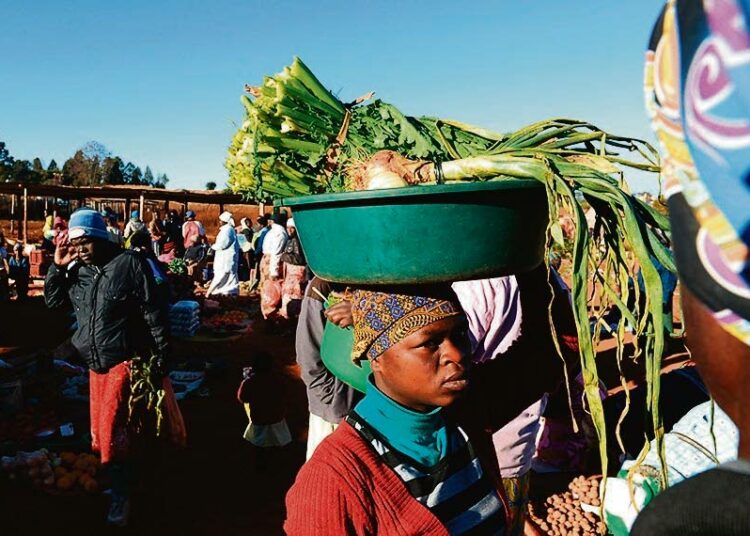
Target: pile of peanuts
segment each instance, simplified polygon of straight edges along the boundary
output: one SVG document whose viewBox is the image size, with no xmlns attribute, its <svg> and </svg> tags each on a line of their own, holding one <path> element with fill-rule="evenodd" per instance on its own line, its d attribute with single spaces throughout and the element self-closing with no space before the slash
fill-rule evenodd
<svg viewBox="0 0 750 536">
<path fill-rule="evenodd" d="M 584 511 L 581 506 L 582 503 L 596 507 L 600 506 L 599 491 L 599 477 L 586 478 L 581 475 L 571 482 L 566 492 L 554 495 L 546 499 L 542 505 L 536 507 L 533 503 L 529 503 L 529 517 L 543 533 L 555 536 L 594 536 L 606 533 L 606 527 L 594 513 Z"/>
</svg>

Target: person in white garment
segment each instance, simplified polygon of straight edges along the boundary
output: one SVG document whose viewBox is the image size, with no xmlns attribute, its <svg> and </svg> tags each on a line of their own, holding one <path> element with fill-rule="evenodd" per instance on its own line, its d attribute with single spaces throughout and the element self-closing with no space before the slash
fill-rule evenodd
<svg viewBox="0 0 750 536">
<path fill-rule="evenodd" d="M 218 217 L 222 224 L 214 244 L 210 247 L 215 251 L 213 266 L 214 275 L 206 296 L 217 295 L 237 295 L 239 291 L 238 271 L 240 250 L 238 244 L 234 221 L 230 212 L 225 211 Z"/>
<path fill-rule="evenodd" d="M 263 257 L 261 263 L 261 311 L 265 319 L 274 319 L 278 317 L 282 299 L 283 265 L 281 258 L 288 240 L 288 235 L 285 228 L 287 214 L 280 212 L 272 215 L 272 225 L 263 240 Z"/>
</svg>

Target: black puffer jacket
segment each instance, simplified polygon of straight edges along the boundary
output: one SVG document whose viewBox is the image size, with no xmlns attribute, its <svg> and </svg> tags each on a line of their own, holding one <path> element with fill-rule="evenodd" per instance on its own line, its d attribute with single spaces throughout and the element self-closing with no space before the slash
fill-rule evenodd
<svg viewBox="0 0 750 536">
<path fill-rule="evenodd" d="M 99 373 L 106 372 L 112 367 L 135 356 L 149 357 L 153 353 L 165 359 L 168 351 L 167 306 L 159 296 L 154 277 L 146 261 L 135 252 L 126 251 L 119 254 L 103 267 L 81 265 L 77 263 L 69 269 L 50 266 L 45 282 L 45 298 L 48 308 L 58 308 L 72 303 L 79 327 L 71 339 L 73 344 L 90 369 Z"/>
</svg>

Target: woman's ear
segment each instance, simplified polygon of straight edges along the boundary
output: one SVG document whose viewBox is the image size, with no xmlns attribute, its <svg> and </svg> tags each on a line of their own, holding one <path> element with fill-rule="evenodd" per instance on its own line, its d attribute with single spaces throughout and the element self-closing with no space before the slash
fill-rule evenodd
<svg viewBox="0 0 750 536">
<path fill-rule="evenodd" d="M 371 369 L 374 374 L 376 373 L 378 374 L 382 373 L 381 360 L 382 359 L 377 358 L 369 361 L 370 363 Z"/>
</svg>

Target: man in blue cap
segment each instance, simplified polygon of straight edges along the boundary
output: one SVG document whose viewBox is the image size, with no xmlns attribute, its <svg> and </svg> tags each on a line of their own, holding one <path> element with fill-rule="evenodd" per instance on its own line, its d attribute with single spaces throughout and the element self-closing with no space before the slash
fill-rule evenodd
<svg viewBox="0 0 750 536">
<path fill-rule="evenodd" d="M 130 240 L 134 234 L 141 232 L 142 233 L 147 233 L 146 226 L 140 217 L 140 212 L 137 210 L 133 210 L 131 213 L 131 217 L 130 221 L 126 225 L 123 235 L 124 239 L 126 243 L 126 247 L 128 247 Z"/>
<path fill-rule="evenodd" d="M 59 243 L 45 281 L 45 300 L 49 308 L 59 308 L 72 305 L 79 326 L 71 342 L 90 369 L 90 398 L 92 449 L 100 453 L 102 463 L 109 466 L 112 478 L 112 502 L 107 521 L 117 525 L 126 525 L 129 512 L 129 489 L 132 476 L 131 455 L 133 439 L 128 423 L 128 404 L 130 396 L 130 362 L 135 358 L 156 356 L 157 384 L 163 384 L 169 347 L 167 335 L 167 304 L 159 296 L 151 269 L 136 251 L 124 251 L 111 241 L 103 217 L 94 210 L 85 208 L 74 212 L 70 220 L 68 238 Z M 166 388 L 167 393 L 173 396 L 171 389 Z"/>
</svg>

